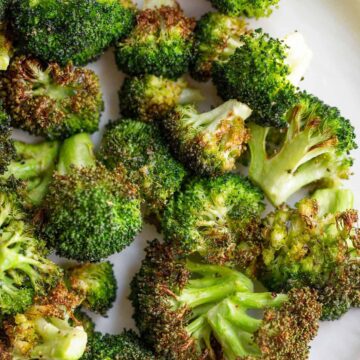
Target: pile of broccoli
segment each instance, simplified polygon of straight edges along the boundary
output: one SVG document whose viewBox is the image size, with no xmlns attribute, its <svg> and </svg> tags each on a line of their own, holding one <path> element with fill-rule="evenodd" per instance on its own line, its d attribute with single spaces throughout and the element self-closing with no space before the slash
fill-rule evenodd
<svg viewBox="0 0 360 360">
<path fill-rule="evenodd" d="M 301 33 L 295 32 L 280 40 L 261 29 L 250 29 L 245 18 L 267 17 L 278 7 L 279 0 L 210 0 L 216 11 L 206 13 L 198 21 L 187 16 L 175 0 L 145 0 L 140 10 L 129 0 L 0 0 L 0 360 L 257 360 L 307 360 L 311 342 L 316 336 L 320 320 L 336 320 L 352 308 L 360 308 L 360 233 L 353 192 L 343 187 L 343 180 L 351 176 L 353 169 L 352 151 L 357 148 L 354 126 L 334 107 L 298 87 L 313 56 Z M 98 332 L 91 316 L 109 316 L 117 297 L 117 263 L 107 258 L 130 246 L 141 230 L 144 221 L 155 224 L 163 239 L 148 241 L 143 262 L 130 284 L 130 299 L 137 329 L 108 334 Z M 120 117 L 106 125 L 98 149 L 90 136 L 98 130 L 104 105 L 99 76 L 85 66 L 113 45 L 117 67 L 127 75 L 119 91 Z M 205 109 L 206 93 L 185 74 L 200 82 L 212 80 L 222 102 Z M 25 142 L 14 138 L 13 127 L 38 137 Z M 308 192 L 293 206 L 290 199 L 301 190 Z M 59 263 L 48 258 L 52 253 L 73 261 Z M 273 208 L 264 214 L 267 203 Z"/>
</svg>

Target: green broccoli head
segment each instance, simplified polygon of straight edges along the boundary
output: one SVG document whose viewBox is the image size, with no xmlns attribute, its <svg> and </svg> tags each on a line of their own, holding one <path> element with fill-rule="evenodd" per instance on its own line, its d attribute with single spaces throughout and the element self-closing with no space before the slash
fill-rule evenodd
<svg viewBox="0 0 360 360">
<path fill-rule="evenodd" d="M 182 78 L 175 80 L 171 80 L 163 77 L 159 77 L 152 75 L 145 75 L 143 76 L 126 78 L 119 93 L 120 109 L 123 116 L 131 118 L 135 118 L 147 122 L 154 122 L 165 117 L 168 112 L 173 109 L 179 104 L 193 104 L 202 101 L 203 98 L 199 90 L 190 87 L 186 80 Z"/>
<path fill-rule="evenodd" d="M 271 15 L 274 7 L 276 7 L 280 0 L 210 0 L 211 4 L 217 9 L 221 12 L 233 16 L 243 16 L 253 18 L 267 17 Z"/>
<path fill-rule="evenodd" d="M 57 172 L 54 176 L 43 204 L 42 212 L 44 216 L 43 233 L 45 237 L 61 256 L 81 261 L 98 261 L 120 251 L 131 243 L 141 227 L 140 201 L 137 196 L 137 189 L 129 183 L 124 170 L 119 167 L 114 171 L 109 171 L 102 165 L 96 163 L 93 151 L 93 145 L 88 134 L 78 134 L 66 140 L 60 150 Z"/>
<path fill-rule="evenodd" d="M 178 4 L 174 1 L 166 2 L 162 5 L 162 1 L 152 1 L 138 14 L 135 28 L 133 29 L 128 38 L 118 43 L 115 52 L 116 61 L 119 69 L 130 75 L 152 74 L 158 76 L 164 76 L 173 79 L 177 78 L 186 72 L 192 55 L 193 37 L 193 29 L 196 21 L 192 18 L 187 18 Z"/>
<path fill-rule="evenodd" d="M 6 171 L 7 167 L 15 155 L 15 150 L 13 142 L 11 138 L 11 134 L 10 119 L 4 110 L 1 101 L 0 104 L 0 174 L 2 174 Z"/>
<path fill-rule="evenodd" d="M 46 293 L 50 289 L 55 286 L 61 275 L 61 271 L 59 267 L 51 261 L 46 258 L 48 251 L 46 250 L 45 243 L 35 236 L 34 230 L 28 221 L 27 216 L 20 205 L 20 201 L 12 185 L 9 183 L 0 187 L 0 313 L 5 314 L 12 314 L 22 311 L 28 306 L 32 304 L 34 295 L 41 295 Z"/>
<path fill-rule="evenodd" d="M 45 64 L 31 57 L 20 56 L 13 59 L 2 81 L 2 87 L 5 97 L 4 104 L 10 115 L 14 126 L 30 132 L 35 135 L 44 136 L 50 139 L 64 138 L 80 132 L 94 132 L 98 129 L 98 125 L 103 107 L 102 95 L 98 77 L 93 71 L 82 68 L 74 68 L 71 64 L 61 68 L 57 63 Z"/>
<path fill-rule="evenodd" d="M 72 290 L 85 298 L 82 304 L 90 310 L 104 315 L 111 307 L 116 298 L 117 284 L 113 269 L 113 265 L 107 261 L 106 262 L 96 263 L 88 263 L 77 265 L 69 269 L 68 272 L 69 283 Z"/>
<path fill-rule="evenodd" d="M 271 130 L 255 124 L 249 124 L 251 135 L 249 145 L 251 156 L 249 175 L 250 179 L 260 186 L 274 205 L 279 205 L 285 201 L 298 190 L 313 183 L 318 187 L 328 187 L 336 185 L 343 179 L 348 178 L 352 162 L 348 152 L 356 148 L 354 128 L 347 119 L 343 118 L 338 109 L 328 106 L 312 95 L 302 93 L 299 102 L 287 112 L 287 121 L 288 127 L 282 134 L 282 139 L 273 154 L 269 154 L 267 150 L 272 147 L 273 136 L 268 136 Z"/>
<path fill-rule="evenodd" d="M 163 245 L 155 240 L 148 246 L 146 257 L 139 272 L 133 280 L 131 285 L 132 291 L 130 297 L 135 309 L 134 317 L 141 334 L 145 340 L 155 351 L 157 356 L 172 359 L 223 358 L 227 360 L 244 359 L 256 359 L 260 357 L 264 359 L 307 359 L 309 350 L 309 342 L 316 334 L 322 306 L 316 300 L 317 294 L 306 288 L 293 290 L 287 294 L 255 293 L 252 281 L 243 274 L 232 268 L 216 265 L 208 265 L 197 261 L 177 257 L 173 248 L 167 244 Z M 264 310 L 262 319 L 256 318 L 249 314 L 249 310 Z"/>
<path fill-rule="evenodd" d="M 250 136 L 248 129 L 246 128 L 245 121 L 251 114 L 251 109 L 247 106 L 235 100 L 230 100 L 208 112 L 200 114 L 194 107 L 190 105 L 178 106 L 164 119 L 163 123 L 166 135 L 176 157 L 185 164 L 196 174 L 215 176 L 234 170 L 236 166 L 236 162 L 245 149 Z"/>
<path fill-rule="evenodd" d="M 213 62 L 220 61 L 232 55 L 239 46 L 241 46 L 240 36 L 246 32 L 246 24 L 244 20 L 240 18 L 226 15 L 216 12 L 209 12 L 202 16 L 202 17 L 197 23 L 195 30 L 195 40 L 194 55 L 190 67 L 190 72 L 193 78 L 200 81 L 205 81 L 210 80 Z"/>
<path fill-rule="evenodd" d="M 133 183 L 139 186 L 141 195 L 147 205 L 149 211 L 157 213 L 162 211 L 168 201 L 179 188 L 186 174 L 186 172 L 182 165 L 173 158 L 158 129 L 151 124 L 146 124 L 142 122 L 133 120 L 122 120 L 109 124 L 106 130 L 100 148 L 99 157 L 110 170 L 116 169 L 119 165 L 125 167 Z"/>
<path fill-rule="evenodd" d="M 83 65 L 96 58 L 112 43 L 130 32 L 134 24 L 135 18 L 135 10 L 130 0 L 70 0 L 65 2 L 61 0 L 39 0 L 35 1 L 29 0 L 13 0 L 11 7 L 11 24 L 17 41 L 17 45 L 23 53 L 31 54 L 45 61 L 56 62 L 65 66 L 70 60 L 77 65 Z"/>
</svg>

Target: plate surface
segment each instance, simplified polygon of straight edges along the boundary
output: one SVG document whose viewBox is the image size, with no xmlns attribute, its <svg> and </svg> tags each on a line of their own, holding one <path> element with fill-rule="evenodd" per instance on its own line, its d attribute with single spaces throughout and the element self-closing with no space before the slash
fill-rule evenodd
<svg viewBox="0 0 360 360">
<path fill-rule="evenodd" d="M 340 108 L 344 116 L 350 118 L 357 129 L 358 139 L 360 139 L 360 120 L 359 116 L 360 94 L 360 0 L 282 0 L 279 7 L 270 18 L 250 22 L 251 28 L 262 27 L 273 36 L 281 37 L 292 31 L 297 30 L 303 33 L 314 54 L 312 62 L 301 87 L 315 94 L 326 102 Z M 127 297 L 129 293 L 129 282 L 140 265 L 146 241 L 159 236 L 153 226 L 145 225 L 143 230 L 132 245 L 119 254 L 113 256 L 109 259 L 114 263 L 119 287 L 117 301 L 107 318 L 95 316 L 97 329 L 104 332 L 115 333 L 120 332 L 124 327 L 129 328 L 134 326 L 131 316 L 132 309 Z M 312 345 L 310 360 L 360 360 L 360 309 L 352 310 L 336 322 L 322 322 L 318 336 Z M 116 68 L 111 49 L 95 63 L 89 65 L 100 77 L 105 99 L 106 108 L 101 121 L 102 128 L 111 119 L 119 118 L 118 99 L 117 93 L 124 77 Z M 198 17 L 212 8 L 206 0 L 179 0 L 187 15 Z M 360 149 L 353 154 L 355 158 L 354 175 L 345 185 L 353 190 L 356 196 L 356 207 L 360 210 Z M 211 85 L 205 85 L 204 88 L 209 99 L 209 105 L 219 102 Z M 98 143 L 102 131 L 94 135 L 94 140 Z M 22 133 L 17 132 L 17 138 L 30 139 Z"/>
</svg>

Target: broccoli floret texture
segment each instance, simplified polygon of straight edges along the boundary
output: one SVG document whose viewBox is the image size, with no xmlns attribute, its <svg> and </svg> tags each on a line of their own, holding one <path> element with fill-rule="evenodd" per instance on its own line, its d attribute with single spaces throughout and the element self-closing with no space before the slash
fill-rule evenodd
<svg viewBox="0 0 360 360">
<path fill-rule="evenodd" d="M 15 150 L 11 136 L 10 119 L 4 110 L 1 101 L 0 104 L 0 174 L 4 173 L 11 160 L 15 157 Z"/>
<path fill-rule="evenodd" d="M 130 32 L 135 18 L 135 13 L 130 1 L 126 0 L 70 0 L 65 2 L 61 0 L 41 0 L 37 1 L 27 0 L 13 0 L 11 10 L 11 23 L 17 39 L 17 45 L 23 53 L 30 53 L 45 61 L 53 61 L 64 65 L 71 61 L 77 65 L 83 65 L 97 57 L 112 43 Z"/>
</svg>

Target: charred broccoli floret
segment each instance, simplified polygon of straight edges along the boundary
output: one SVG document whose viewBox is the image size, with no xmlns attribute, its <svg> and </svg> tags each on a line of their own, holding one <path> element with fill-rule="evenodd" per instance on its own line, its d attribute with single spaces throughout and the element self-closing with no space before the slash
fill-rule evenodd
<svg viewBox="0 0 360 360">
<path fill-rule="evenodd" d="M 61 0 L 39 0 L 35 1 L 29 0 L 13 0 L 11 7 L 11 24 L 17 41 L 17 45 L 23 53 L 31 54 L 45 61 L 57 62 L 64 65 L 71 61 L 77 65 L 83 65 L 97 57 L 111 44 L 129 33 L 133 26 L 135 18 L 135 10 L 130 0 L 69 0 L 65 2 Z"/>
<path fill-rule="evenodd" d="M 128 38 L 118 43 L 115 52 L 116 59 L 119 69 L 131 75 L 151 74 L 176 79 L 187 71 L 188 65 L 192 55 L 193 37 L 193 29 L 195 25 L 195 20 L 185 16 L 182 10 L 175 0 L 145 0 L 143 9 L 137 16 L 136 25 L 130 34 Z"/>
<path fill-rule="evenodd" d="M 229 16 L 215 12 L 209 12 L 202 16 L 202 17 L 197 23 L 195 30 L 195 40 L 194 55 L 190 67 L 190 72 L 193 78 L 200 81 L 205 81 L 209 80 L 211 76 L 212 66 L 215 61 L 221 61 L 227 58 L 234 53 L 237 48 L 241 45 L 240 36 L 246 32 L 246 24 L 243 19 L 236 17 Z"/>
<path fill-rule="evenodd" d="M 249 143 L 251 157 L 249 171 L 249 178 L 260 186 L 271 202 L 275 205 L 279 205 L 284 202 L 299 189 L 316 182 L 318 187 L 325 185 L 330 186 L 337 184 L 342 179 L 348 178 L 353 160 L 349 157 L 349 152 L 356 147 L 354 129 L 348 120 L 342 117 L 338 109 L 328 106 L 312 95 L 302 93 L 299 102 L 288 111 L 286 116 L 288 127 L 284 132 L 282 138 L 283 140 L 273 154 L 269 155 L 267 149 L 271 147 L 272 137 L 269 128 L 265 128 L 255 124 L 249 124 L 251 135 Z"/>
<path fill-rule="evenodd" d="M 276 7 L 280 0 L 210 0 L 211 4 L 217 9 L 221 12 L 228 15 L 237 16 L 244 16 L 252 18 L 257 18 L 270 16 L 275 6 Z"/>
<path fill-rule="evenodd" d="M 163 123 L 166 135 L 176 157 L 188 167 L 196 174 L 215 176 L 228 172 L 235 169 L 236 162 L 245 149 L 250 136 L 249 132 L 245 125 L 245 121 L 251 114 L 251 109 L 247 106 L 235 100 L 230 100 L 208 112 L 200 114 L 192 105 L 178 106 L 164 119 Z"/>
<path fill-rule="evenodd" d="M 2 81 L 2 91 L 4 99 L 4 105 L 12 119 L 13 125 L 29 132 L 35 135 L 44 136 L 50 139 L 63 138 L 82 132 L 87 132 L 91 133 L 97 131 L 103 105 L 102 96 L 98 77 L 93 71 L 82 68 L 74 68 L 71 64 L 61 68 L 57 63 L 46 64 L 30 57 L 21 56 L 13 59 Z"/>
<path fill-rule="evenodd" d="M 111 307 L 116 298 L 117 284 L 113 269 L 113 265 L 107 261 L 106 262 L 96 263 L 87 263 L 74 266 L 68 270 L 68 278 L 71 289 L 79 294 L 79 295 L 84 297 L 82 304 L 90 310 L 104 315 Z"/>
<path fill-rule="evenodd" d="M 93 145 L 88 134 L 78 134 L 64 141 L 60 151 L 57 172 L 54 176 L 47 195 L 44 201 L 42 212 L 44 216 L 43 233 L 59 255 L 81 261 L 97 261 L 123 249 L 130 244 L 141 227 L 140 201 L 137 197 L 137 189 L 129 183 L 123 170 L 119 168 L 112 172 L 106 170 L 104 166 L 96 163 L 93 151 Z"/>
<path fill-rule="evenodd" d="M 159 77 L 152 75 L 145 75 L 137 77 L 127 77 L 124 82 L 119 94 L 120 108 L 122 115 L 131 118 L 135 118 L 147 122 L 154 122 L 165 117 L 170 110 L 174 109 L 176 105 L 193 104 L 200 102 L 203 98 L 199 90 L 190 87 L 186 80 L 182 78 L 175 81 L 163 77 Z"/>
<path fill-rule="evenodd" d="M 223 266 L 205 264 L 195 260 L 177 258 L 171 246 L 161 244 L 155 240 L 148 246 L 146 257 L 139 272 L 132 281 L 131 299 L 135 309 L 134 317 L 141 334 L 146 342 L 155 350 L 155 354 L 163 358 L 186 360 L 206 358 L 223 358 L 227 360 L 244 359 L 308 359 L 309 343 L 316 334 L 322 306 L 316 301 L 316 293 L 306 288 L 292 290 L 287 294 L 255 293 L 252 281 L 237 270 Z M 264 311 L 262 319 L 255 318 L 247 312 L 255 309 Z"/>
<path fill-rule="evenodd" d="M 1 101 L 0 104 L 0 174 L 2 174 L 6 171 L 7 167 L 15 155 L 15 150 L 13 142 L 11 138 L 11 133 L 12 133 L 10 125 L 10 119 L 4 110 Z"/>
<path fill-rule="evenodd" d="M 233 53 L 223 54 L 221 60 L 214 63 L 212 69 L 213 80 L 221 97 L 225 99 L 237 99 L 245 103 L 254 111 L 253 118 L 261 125 L 281 127 L 286 126 L 285 114 L 290 107 L 297 102 L 297 84 L 303 76 L 311 58 L 311 52 L 308 48 L 302 35 L 298 33 L 291 34 L 284 40 L 274 39 L 259 29 L 252 32 L 242 35 L 239 40 L 240 45 Z"/>
<path fill-rule="evenodd" d="M 120 165 L 125 167 L 133 183 L 135 183 L 139 186 L 141 194 L 150 212 L 160 213 L 171 197 L 179 188 L 186 174 L 186 172 L 182 165 L 173 158 L 159 131 L 154 125 L 132 120 L 122 120 L 108 125 L 101 144 L 99 157 L 111 171 Z"/>
</svg>

